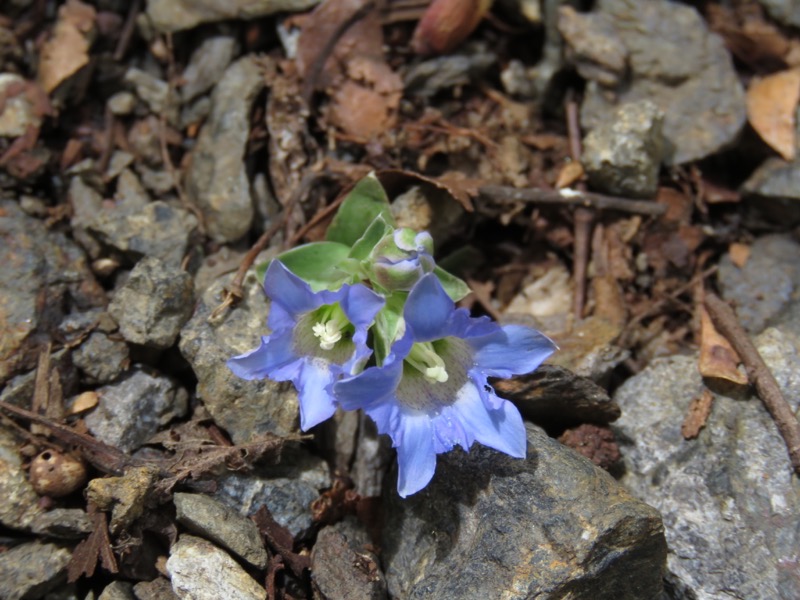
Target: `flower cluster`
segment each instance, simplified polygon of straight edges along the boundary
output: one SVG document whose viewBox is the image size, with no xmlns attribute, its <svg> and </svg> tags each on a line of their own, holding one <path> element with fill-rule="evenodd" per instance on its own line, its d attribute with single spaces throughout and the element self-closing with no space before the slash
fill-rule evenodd
<svg viewBox="0 0 800 600">
<path fill-rule="evenodd" d="M 311 243 L 283 254 L 269 264 L 263 283 L 271 302 L 268 324 L 271 332 L 254 351 L 229 359 L 228 365 L 235 374 L 246 379 L 269 379 L 294 382 L 299 394 L 301 425 L 303 431 L 331 417 L 338 406 L 345 410 L 362 410 L 374 420 L 380 432 L 390 435 L 398 457 L 398 492 L 403 498 L 424 488 L 434 476 L 437 455 L 458 445 L 467 451 L 475 441 L 521 459 L 526 456 L 526 437 L 521 415 L 511 403 L 495 395 L 487 377 L 507 377 L 534 371 L 556 348 L 551 340 L 532 328 L 516 325 L 500 326 L 486 317 L 472 318 L 466 310 L 456 308 L 455 302 L 469 292 L 464 282 L 434 265 L 431 235 L 394 227 L 385 193 L 376 178 L 370 175 L 353 189 L 329 228 L 326 242 Z"/>
</svg>

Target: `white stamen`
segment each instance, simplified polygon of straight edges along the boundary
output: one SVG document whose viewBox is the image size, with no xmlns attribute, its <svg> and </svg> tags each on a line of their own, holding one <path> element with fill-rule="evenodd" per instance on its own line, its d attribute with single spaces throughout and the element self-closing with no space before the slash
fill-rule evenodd
<svg viewBox="0 0 800 600">
<path fill-rule="evenodd" d="M 424 374 L 426 378 L 433 380 L 437 382 L 443 383 L 447 381 L 449 377 L 444 366 L 437 365 L 432 367 L 426 368 Z"/>
<path fill-rule="evenodd" d="M 313 325 L 312 330 L 313 334 L 320 339 L 320 347 L 324 350 L 331 350 L 342 337 L 342 333 L 338 327 L 336 321 L 330 321 L 326 323 L 319 322 Z"/>
</svg>

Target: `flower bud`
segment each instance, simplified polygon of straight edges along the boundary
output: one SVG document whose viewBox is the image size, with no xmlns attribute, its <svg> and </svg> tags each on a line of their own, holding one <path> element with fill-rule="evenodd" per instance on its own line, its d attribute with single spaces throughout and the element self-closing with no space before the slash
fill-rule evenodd
<svg viewBox="0 0 800 600">
<path fill-rule="evenodd" d="M 372 254 L 372 269 L 375 281 L 387 290 L 394 291 L 409 291 L 422 276 L 433 271 L 435 264 L 432 256 L 433 248 L 433 240 L 429 233 L 425 232 L 418 233 L 408 228 L 402 228 L 394 231 L 392 235 L 388 235 L 377 244 Z"/>
</svg>

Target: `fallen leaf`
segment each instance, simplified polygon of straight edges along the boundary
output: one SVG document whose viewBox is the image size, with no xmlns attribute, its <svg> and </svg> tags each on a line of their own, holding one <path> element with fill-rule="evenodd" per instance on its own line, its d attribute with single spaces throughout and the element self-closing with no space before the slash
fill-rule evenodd
<svg viewBox="0 0 800 600">
<path fill-rule="evenodd" d="M 741 361 L 739 357 L 726 338 L 719 333 L 714 326 L 705 308 L 701 306 L 700 349 L 698 364 L 698 369 L 703 377 L 722 379 L 741 385 L 746 385 L 748 381 L 747 376 L 738 369 L 738 365 Z"/>
<path fill-rule="evenodd" d="M 413 50 L 419 54 L 444 54 L 452 51 L 468 37 L 476 28 L 491 7 L 493 0 L 433 0 L 419 22 L 414 32 L 411 44 Z"/>
<path fill-rule="evenodd" d="M 786 160 L 793 160 L 796 152 L 795 130 L 795 116 L 800 96 L 800 69 L 791 69 L 774 74 L 752 82 L 747 92 L 747 106 L 748 120 L 763 140 Z"/>
<path fill-rule="evenodd" d="M 556 189 L 568 188 L 583 178 L 585 172 L 581 163 L 577 161 L 574 161 L 565 163 L 559 172 L 555 185 Z"/>
<path fill-rule="evenodd" d="M 90 503 L 89 512 L 93 525 L 92 533 L 75 547 L 67 568 L 67 583 L 75 583 L 81 576 L 92 577 L 99 561 L 109 573 L 118 573 L 118 566 L 111 547 L 107 524 L 106 515 Z"/>
<path fill-rule="evenodd" d="M 89 62 L 88 50 L 96 16 L 94 7 L 76 0 L 68 0 L 59 10 L 58 19 L 51 36 L 44 44 L 41 50 L 38 74 L 38 80 L 45 92 L 49 94 L 61 83 L 75 73 Z"/>
<path fill-rule="evenodd" d="M 729 256 L 734 265 L 740 268 L 743 268 L 749 258 L 751 251 L 751 247 L 748 245 L 740 243 L 731 243 L 729 247 Z"/>
<path fill-rule="evenodd" d="M 708 389 L 705 389 L 700 396 L 692 400 L 689 406 L 688 412 L 681 427 L 682 436 L 687 440 L 696 438 L 701 430 L 705 425 L 710 414 L 712 408 L 714 396 Z"/>
</svg>

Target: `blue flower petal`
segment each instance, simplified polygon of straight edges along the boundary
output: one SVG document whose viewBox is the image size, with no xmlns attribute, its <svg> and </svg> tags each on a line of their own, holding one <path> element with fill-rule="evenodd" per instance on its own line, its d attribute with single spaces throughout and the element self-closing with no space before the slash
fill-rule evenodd
<svg viewBox="0 0 800 600">
<path fill-rule="evenodd" d="M 346 410 L 356 410 L 360 408 L 367 410 L 373 405 L 379 403 L 394 392 L 402 375 L 402 361 L 394 361 L 382 367 L 371 367 L 356 376 L 343 379 L 335 383 L 333 387 L 333 394 L 337 402 Z"/>
<path fill-rule="evenodd" d="M 276 373 L 299 359 L 292 350 L 291 331 L 285 331 L 269 336 L 263 336 L 259 347 L 251 351 L 227 360 L 227 365 L 234 374 L 246 380 L 262 379 L 268 377 L 281 381 L 287 380 L 292 377 L 277 378 Z"/>
<path fill-rule="evenodd" d="M 464 428 L 476 441 L 517 458 L 522 458 L 526 457 L 527 443 L 525 428 L 520 414 L 514 405 L 507 401 L 503 401 L 499 408 L 494 410 L 487 408 L 478 389 L 473 383 L 469 382 L 460 390 L 457 400 L 452 406 Z"/>
<path fill-rule="evenodd" d="M 489 375 L 497 377 L 509 377 L 516 374 L 525 374 L 534 370 L 557 349 L 555 343 L 543 334 L 536 330 L 528 327 L 517 325 L 508 325 L 502 327 L 500 331 L 481 337 L 467 340 L 475 350 L 475 363 L 477 368 Z"/>
<path fill-rule="evenodd" d="M 339 373 L 335 366 L 323 360 L 305 359 L 298 375 L 294 382 L 296 387 L 299 391 L 299 397 L 301 428 L 304 432 L 334 415 L 336 406 L 333 398 L 330 393 L 330 387 Z"/>
<path fill-rule="evenodd" d="M 307 283 L 295 275 L 278 260 L 273 260 L 270 264 L 265 275 L 264 288 L 267 295 L 274 303 L 280 304 L 287 314 L 295 316 L 308 312 L 320 306 L 324 303 L 320 294 L 315 294 Z"/>
<path fill-rule="evenodd" d="M 402 428 L 397 438 L 393 440 L 397 449 L 398 461 L 398 494 L 404 498 L 420 490 L 428 484 L 434 475 L 436 464 L 436 454 L 434 450 L 432 424 L 429 416 L 425 413 L 405 414 L 402 419 Z"/>
<path fill-rule="evenodd" d="M 374 320 L 377 314 L 383 306 L 385 302 L 384 298 L 363 285 L 345 286 L 344 292 L 341 301 L 341 307 L 350 322 L 357 328 L 364 328 L 364 333 L 366 336 L 366 329 Z"/>
<path fill-rule="evenodd" d="M 433 273 L 424 276 L 418 281 L 410 292 L 404 308 L 404 317 L 407 327 L 412 328 L 415 341 L 420 342 L 430 341 L 444 337 L 449 334 L 448 329 L 448 323 L 454 311 L 454 304 L 444 290 L 438 279 Z"/>
</svg>

